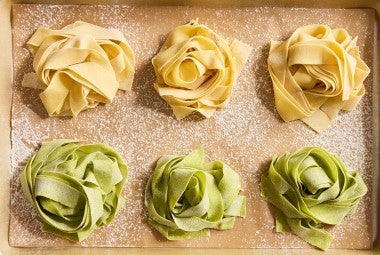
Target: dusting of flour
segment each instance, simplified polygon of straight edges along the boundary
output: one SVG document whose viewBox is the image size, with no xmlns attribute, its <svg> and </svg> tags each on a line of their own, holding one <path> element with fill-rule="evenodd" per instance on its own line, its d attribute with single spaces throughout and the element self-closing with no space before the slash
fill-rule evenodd
<svg viewBox="0 0 380 255">
<path fill-rule="evenodd" d="M 76 138 L 92 143 L 102 142 L 112 146 L 123 155 L 129 165 L 129 176 L 123 194 L 127 202 L 112 223 L 95 231 L 81 246 L 110 247 L 199 247 L 244 248 L 309 247 L 306 243 L 291 235 L 273 233 L 273 208 L 261 199 L 259 189 L 260 176 L 267 171 L 268 164 L 273 156 L 309 145 L 323 146 L 343 159 L 351 169 L 359 171 L 369 188 L 369 193 L 361 202 L 356 214 L 346 219 L 343 224 L 329 230 L 336 236 L 331 247 L 342 248 L 370 248 L 372 240 L 372 180 L 375 167 L 373 159 L 373 139 L 372 74 L 365 81 L 367 92 L 356 110 L 352 112 L 341 112 L 330 128 L 319 136 L 300 121 L 284 123 L 275 111 L 272 87 L 266 64 L 270 40 L 284 40 L 298 27 L 314 23 L 323 23 L 335 28 L 344 27 L 354 36 L 358 35 L 362 57 L 371 68 L 374 45 L 374 12 L 370 10 L 258 8 L 221 8 L 137 6 L 95 6 L 13 5 L 14 77 L 12 120 L 12 162 L 10 244 L 14 246 L 31 247 L 54 247 L 78 245 L 41 231 L 42 224 L 31 205 L 25 199 L 20 188 L 19 175 L 27 160 L 38 147 L 41 141 L 56 138 Z M 48 118 L 38 97 L 38 91 L 28 88 L 21 88 L 21 81 L 24 73 L 32 71 L 32 56 L 26 48 L 26 41 L 40 25 L 58 29 L 79 19 L 88 22 L 121 30 L 136 53 L 136 75 L 131 93 L 118 91 L 113 103 L 83 112 L 76 118 Z M 144 188 L 158 158 L 164 154 L 184 154 L 200 145 L 204 146 L 209 160 L 221 159 L 240 173 L 243 184 L 243 194 L 247 196 L 247 218 L 236 220 L 234 229 L 227 231 L 212 231 L 208 238 L 178 242 L 168 242 L 148 226 L 144 198 Z M 169 107 L 152 88 L 155 78 L 151 62 L 170 29 L 196 18 L 230 42 L 235 38 L 251 45 L 253 49 L 248 61 L 236 83 L 230 103 L 226 109 L 216 112 L 212 118 L 206 119 L 193 115 L 182 121 L 176 121 Z"/>
</svg>

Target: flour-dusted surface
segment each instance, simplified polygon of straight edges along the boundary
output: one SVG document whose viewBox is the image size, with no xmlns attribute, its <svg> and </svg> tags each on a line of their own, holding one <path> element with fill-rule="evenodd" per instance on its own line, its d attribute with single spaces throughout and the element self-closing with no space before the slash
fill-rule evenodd
<svg viewBox="0 0 380 255">
<path fill-rule="evenodd" d="M 13 5 L 14 77 L 12 119 L 12 155 L 11 214 L 9 240 L 11 245 L 25 247 L 94 246 L 117 247 L 170 247 L 297 248 L 310 246 L 292 234 L 274 234 L 273 208 L 261 199 L 259 189 L 260 176 L 267 171 L 271 157 L 309 145 L 320 145 L 339 155 L 351 169 L 359 171 L 370 190 L 360 204 L 356 214 L 347 218 L 340 226 L 328 229 L 336 236 L 331 247 L 360 249 L 371 247 L 373 232 L 372 184 L 375 168 L 373 157 L 373 114 L 372 73 L 365 82 L 367 92 L 354 112 L 341 112 L 330 128 L 319 136 L 300 121 L 284 123 L 275 111 L 272 86 L 266 63 L 270 40 L 284 40 L 298 27 L 314 23 L 326 24 L 334 28 L 342 27 L 347 29 L 352 36 L 359 36 L 358 44 L 363 58 L 372 70 L 374 43 L 374 10 L 255 8 L 224 8 L 133 6 L 65 6 L 43 5 Z M 78 245 L 41 231 L 42 224 L 34 209 L 23 196 L 19 180 L 20 173 L 27 160 L 35 152 L 41 141 L 55 138 L 76 138 L 92 143 L 102 142 L 111 145 L 123 155 L 129 166 L 129 176 L 123 194 L 127 202 L 112 223 L 95 231 L 91 236 Z M 26 41 L 40 25 L 58 29 L 79 19 L 105 27 L 117 28 L 122 31 L 136 54 L 136 75 L 131 93 L 118 91 L 113 103 L 83 112 L 76 118 L 48 118 L 38 96 L 39 90 L 20 87 L 24 73 L 32 71 L 32 56 L 26 48 Z M 143 200 L 145 186 L 157 159 L 164 154 L 184 154 L 200 145 L 204 146 L 209 160 L 222 159 L 241 175 L 244 192 L 247 197 L 247 215 L 245 219 L 237 219 L 234 229 L 226 231 L 211 231 L 211 237 L 177 242 L 167 241 L 148 225 L 146 211 Z M 155 78 L 151 60 L 158 50 L 168 32 L 175 27 L 196 18 L 229 41 L 236 38 L 253 46 L 253 51 L 235 86 L 231 101 L 227 108 L 217 112 L 210 120 L 193 115 L 182 121 L 176 121 L 169 107 L 152 88 Z"/>
</svg>

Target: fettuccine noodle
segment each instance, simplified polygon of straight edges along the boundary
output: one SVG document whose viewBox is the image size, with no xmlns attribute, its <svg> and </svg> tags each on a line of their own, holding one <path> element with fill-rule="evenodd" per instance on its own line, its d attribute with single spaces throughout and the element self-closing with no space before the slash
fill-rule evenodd
<svg viewBox="0 0 380 255">
<path fill-rule="evenodd" d="M 364 94 L 365 90 L 363 82 L 370 72 L 369 68 L 360 57 L 358 48 L 356 44 L 357 38 L 352 39 L 345 29 L 332 29 L 325 25 L 309 25 L 298 29 L 285 41 L 272 41 L 268 59 L 268 66 L 273 84 L 276 108 L 283 120 L 288 121 L 300 119 L 316 131 L 321 132 L 327 128 L 341 109 L 349 111 L 354 109 Z"/>
<path fill-rule="evenodd" d="M 77 140 L 60 139 L 43 143 L 41 147 L 29 160 L 20 177 L 23 191 L 28 201 L 35 207 L 43 222 L 43 230 L 73 241 L 80 242 L 89 236 L 95 229 L 111 222 L 124 203 L 124 199 L 121 194 L 128 172 L 127 166 L 121 156 L 110 147 L 104 144 L 79 144 Z"/>
<path fill-rule="evenodd" d="M 233 86 L 251 51 L 251 47 L 235 39 L 229 46 L 226 41 L 206 26 L 198 24 L 197 20 L 178 27 L 171 31 L 168 36 L 160 51 L 152 60 L 157 79 L 154 87 L 162 98 L 170 105 L 176 118 L 181 119 L 196 111 L 208 118 L 212 116 L 216 109 L 224 108 L 229 101 L 232 92 Z"/>
<path fill-rule="evenodd" d="M 158 161 L 156 167 L 147 184 L 145 194 L 145 203 L 147 207 L 149 215 L 149 222 L 152 226 L 169 240 L 180 240 L 208 236 L 210 233 L 209 229 L 216 229 L 223 230 L 232 228 L 236 217 L 244 217 L 246 212 L 246 200 L 245 196 L 239 195 L 241 188 L 241 183 L 238 174 L 221 161 L 204 162 L 204 151 L 202 147 L 185 156 L 163 156 Z"/>
<path fill-rule="evenodd" d="M 43 105 L 50 116 L 77 116 L 79 112 L 96 106 L 100 103 L 111 103 L 118 89 L 125 90 L 130 90 L 133 83 L 135 63 L 134 54 L 121 32 L 114 29 L 107 29 L 88 23 L 78 21 L 59 30 L 54 30 L 40 27 L 30 39 L 27 44 L 34 57 L 33 65 L 35 73 L 25 74 L 22 85 L 26 87 L 38 88 L 44 90 L 40 95 Z"/>
<path fill-rule="evenodd" d="M 276 208 L 275 218 L 277 232 L 290 232 L 322 250 L 326 250 L 331 244 L 333 237 L 328 231 L 324 230 L 322 224 L 336 225 L 341 223 L 344 218 L 355 213 L 360 200 L 367 193 L 367 188 L 358 172 L 349 171 L 341 159 L 322 148 L 318 147 L 306 147 L 296 152 L 285 154 L 273 159 L 269 168 L 268 175 L 262 177 L 260 186 L 263 198 L 273 204 Z"/>
</svg>

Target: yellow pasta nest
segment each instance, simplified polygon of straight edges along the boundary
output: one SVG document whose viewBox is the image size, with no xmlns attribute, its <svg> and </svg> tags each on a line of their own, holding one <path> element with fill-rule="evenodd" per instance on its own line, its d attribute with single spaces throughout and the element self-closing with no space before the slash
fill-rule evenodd
<svg viewBox="0 0 380 255">
<path fill-rule="evenodd" d="M 252 48 L 251 47 L 235 39 L 229 46 L 226 41 L 204 25 L 200 25 L 196 20 L 189 23 L 178 27 L 171 31 L 159 52 L 152 60 L 157 79 L 154 87 L 162 98 L 170 105 L 176 118 L 181 119 L 196 111 L 208 118 L 212 116 L 216 109 L 223 108 L 226 106 L 230 98 L 233 87 L 237 77 L 244 65 Z"/>
<path fill-rule="evenodd" d="M 135 61 L 133 52 L 120 31 L 113 29 L 107 29 L 88 23 L 78 21 L 59 30 L 53 30 L 41 27 L 34 34 L 27 43 L 34 57 L 33 65 L 35 73 L 25 74 L 22 86 L 43 89 L 40 97 L 45 108 L 50 116 L 76 116 L 83 110 L 94 107 L 101 103 L 111 103 L 118 89 L 125 90 L 130 90 L 134 76 Z"/>
<path fill-rule="evenodd" d="M 309 25 L 298 29 L 285 41 L 272 41 L 268 59 L 268 66 L 273 84 L 276 108 L 283 120 L 288 121 L 300 119 L 316 131 L 321 132 L 327 128 L 341 109 L 349 111 L 354 109 L 364 94 L 365 90 L 363 83 L 370 71 L 359 55 L 359 49 L 356 44 L 357 38 L 352 39 L 345 29 L 332 29 L 325 25 Z"/>
</svg>

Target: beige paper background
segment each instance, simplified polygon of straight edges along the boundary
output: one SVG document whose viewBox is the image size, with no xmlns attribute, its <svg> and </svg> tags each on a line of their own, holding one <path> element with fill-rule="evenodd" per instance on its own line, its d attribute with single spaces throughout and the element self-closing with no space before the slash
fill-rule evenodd
<svg viewBox="0 0 380 255">
<path fill-rule="evenodd" d="M 304 130 L 305 128 L 301 125 L 303 124 L 296 124 L 292 123 L 291 125 L 285 124 L 281 124 L 281 122 L 282 121 L 278 121 L 278 123 L 275 123 L 280 125 L 283 127 L 288 127 L 285 129 L 280 129 L 280 133 L 282 131 L 288 131 L 289 127 L 295 128 L 294 127 L 295 124 L 296 126 L 296 128 L 301 128 L 302 132 L 306 132 L 306 134 L 313 136 L 312 132 L 308 131 L 308 129 Z M 286 144 L 280 145 L 278 148 L 274 149 L 280 151 L 284 149 L 284 147 L 290 146 L 288 147 L 291 148 L 295 146 L 296 146 L 300 145 L 298 143 L 294 144 L 291 143 L 287 145 Z M 322 139 L 321 141 L 317 141 L 320 139 L 314 139 L 310 138 L 310 140 L 305 141 L 301 141 L 300 143 L 304 142 L 309 143 L 307 142 L 313 141 L 319 143 L 327 143 L 325 142 L 330 140 L 322 141 L 322 140 L 325 139 L 329 139 L 325 137 L 323 137 L 323 139 L 321 138 Z M 187 150 L 190 149 L 186 146 L 183 146 L 182 144 L 184 150 L 179 150 L 177 151 L 183 152 L 186 148 Z M 226 34 L 219 33 L 222 35 L 226 37 L 230 36 L 229 35 L 228 33 Z M 273 130 L 277 130 L 274 128 L 272 131 L 273 132 L 268 135 L 269 137 L 273 137 L 271 136 L 274 131 Z M 32 142 L 32 144 L 31 148 L 28 149 L 32 150 L 33 146 L 37 146 Z M 245 83 L 246 82 L 243 74 L 243 78 L 240 79 L 243 79 L 243 83 Z M 200 121 L 196 120 L 195 121 L 197 126 L 200 123 L 198 122 Z M 256 130 L 257 132 L 257 129 L 253 128 L 254 132 Z M 327 18 L 322 16 L 323 17 L 319 17 L 322 19 L 323 18 Z M 213 231 L 212 236 L 216 233 L 214 232 Z M 341 118 L 343 118 L 342 122 L 344 122 L 344 117 Z M 217 156 L 219 156 L 218 153 L 216 153 L 216 155 Z M 193 124 L 189 124 L 187 124 L 190 126 Z M 333 134 L 330 134 L 330 136 L 333 136 Z M 346 157 L 348 156 L 348 159 L 350 155 L 347 155 Z M 190 121 L 190 123 L 194 122 L 192 121 Z M 366 129 L 364 128 L 363 130 L 365 131 Z M 285 135 L 285 139 L 286 137 L 288 135 Z M 209 154 L 212 155 L 212 152 Z M 170 117 L 170 118 L 172 117 L 168 116 L 166 117 Z M 276 118 L 278 119 L 278 115 Z M 177 25 L 176 23 L 174 26 Z M 210 27 L 212 27 L 211 24 Z M 346 28 L 348 27 L 346 26 L 345 26 Z M 35 102 L 34 102 L 35 104 L 37 103 Z M 273 112 L 270 113 L 273 114 Z M 329 135 L 326 136 L 329 137 Z M 364 140 L 366 140 L 365 137 Z M 280 147 L 283 146 L 283 148 Z M 222 153 L 221 156 L 223 156 Z M 240 82 L 239 85 L 240 87 Z M 295 134 L 290 134 L 293 135 Z M 99 24 L 101 24 L 100 22 Z M 216 28 L 215 30 L 217 30 Z M 163 34 L 165 34 L 164 32 Z M 275 127 L 277 127 L 276 125 Z M 291 131 L 293 131 L 292 129 Z M 262 149 L 261 147 L 260 149 Z M 222 157 L 218 157 L 220 158 Z M 370 178 L 369 176 L 368 178 Z M 202 19 L 201 20 L 202 22 Z M 133 41 L 133 38 L 132 39 Z M 252 65 L 251 66 L 252 68 Z M 17 77 L 17 74 L 16 75 Z M 360 145 L 359 146 L 360 148 Z M 368 150 L 367 151 L 368 153 Z"/>
</svg>

